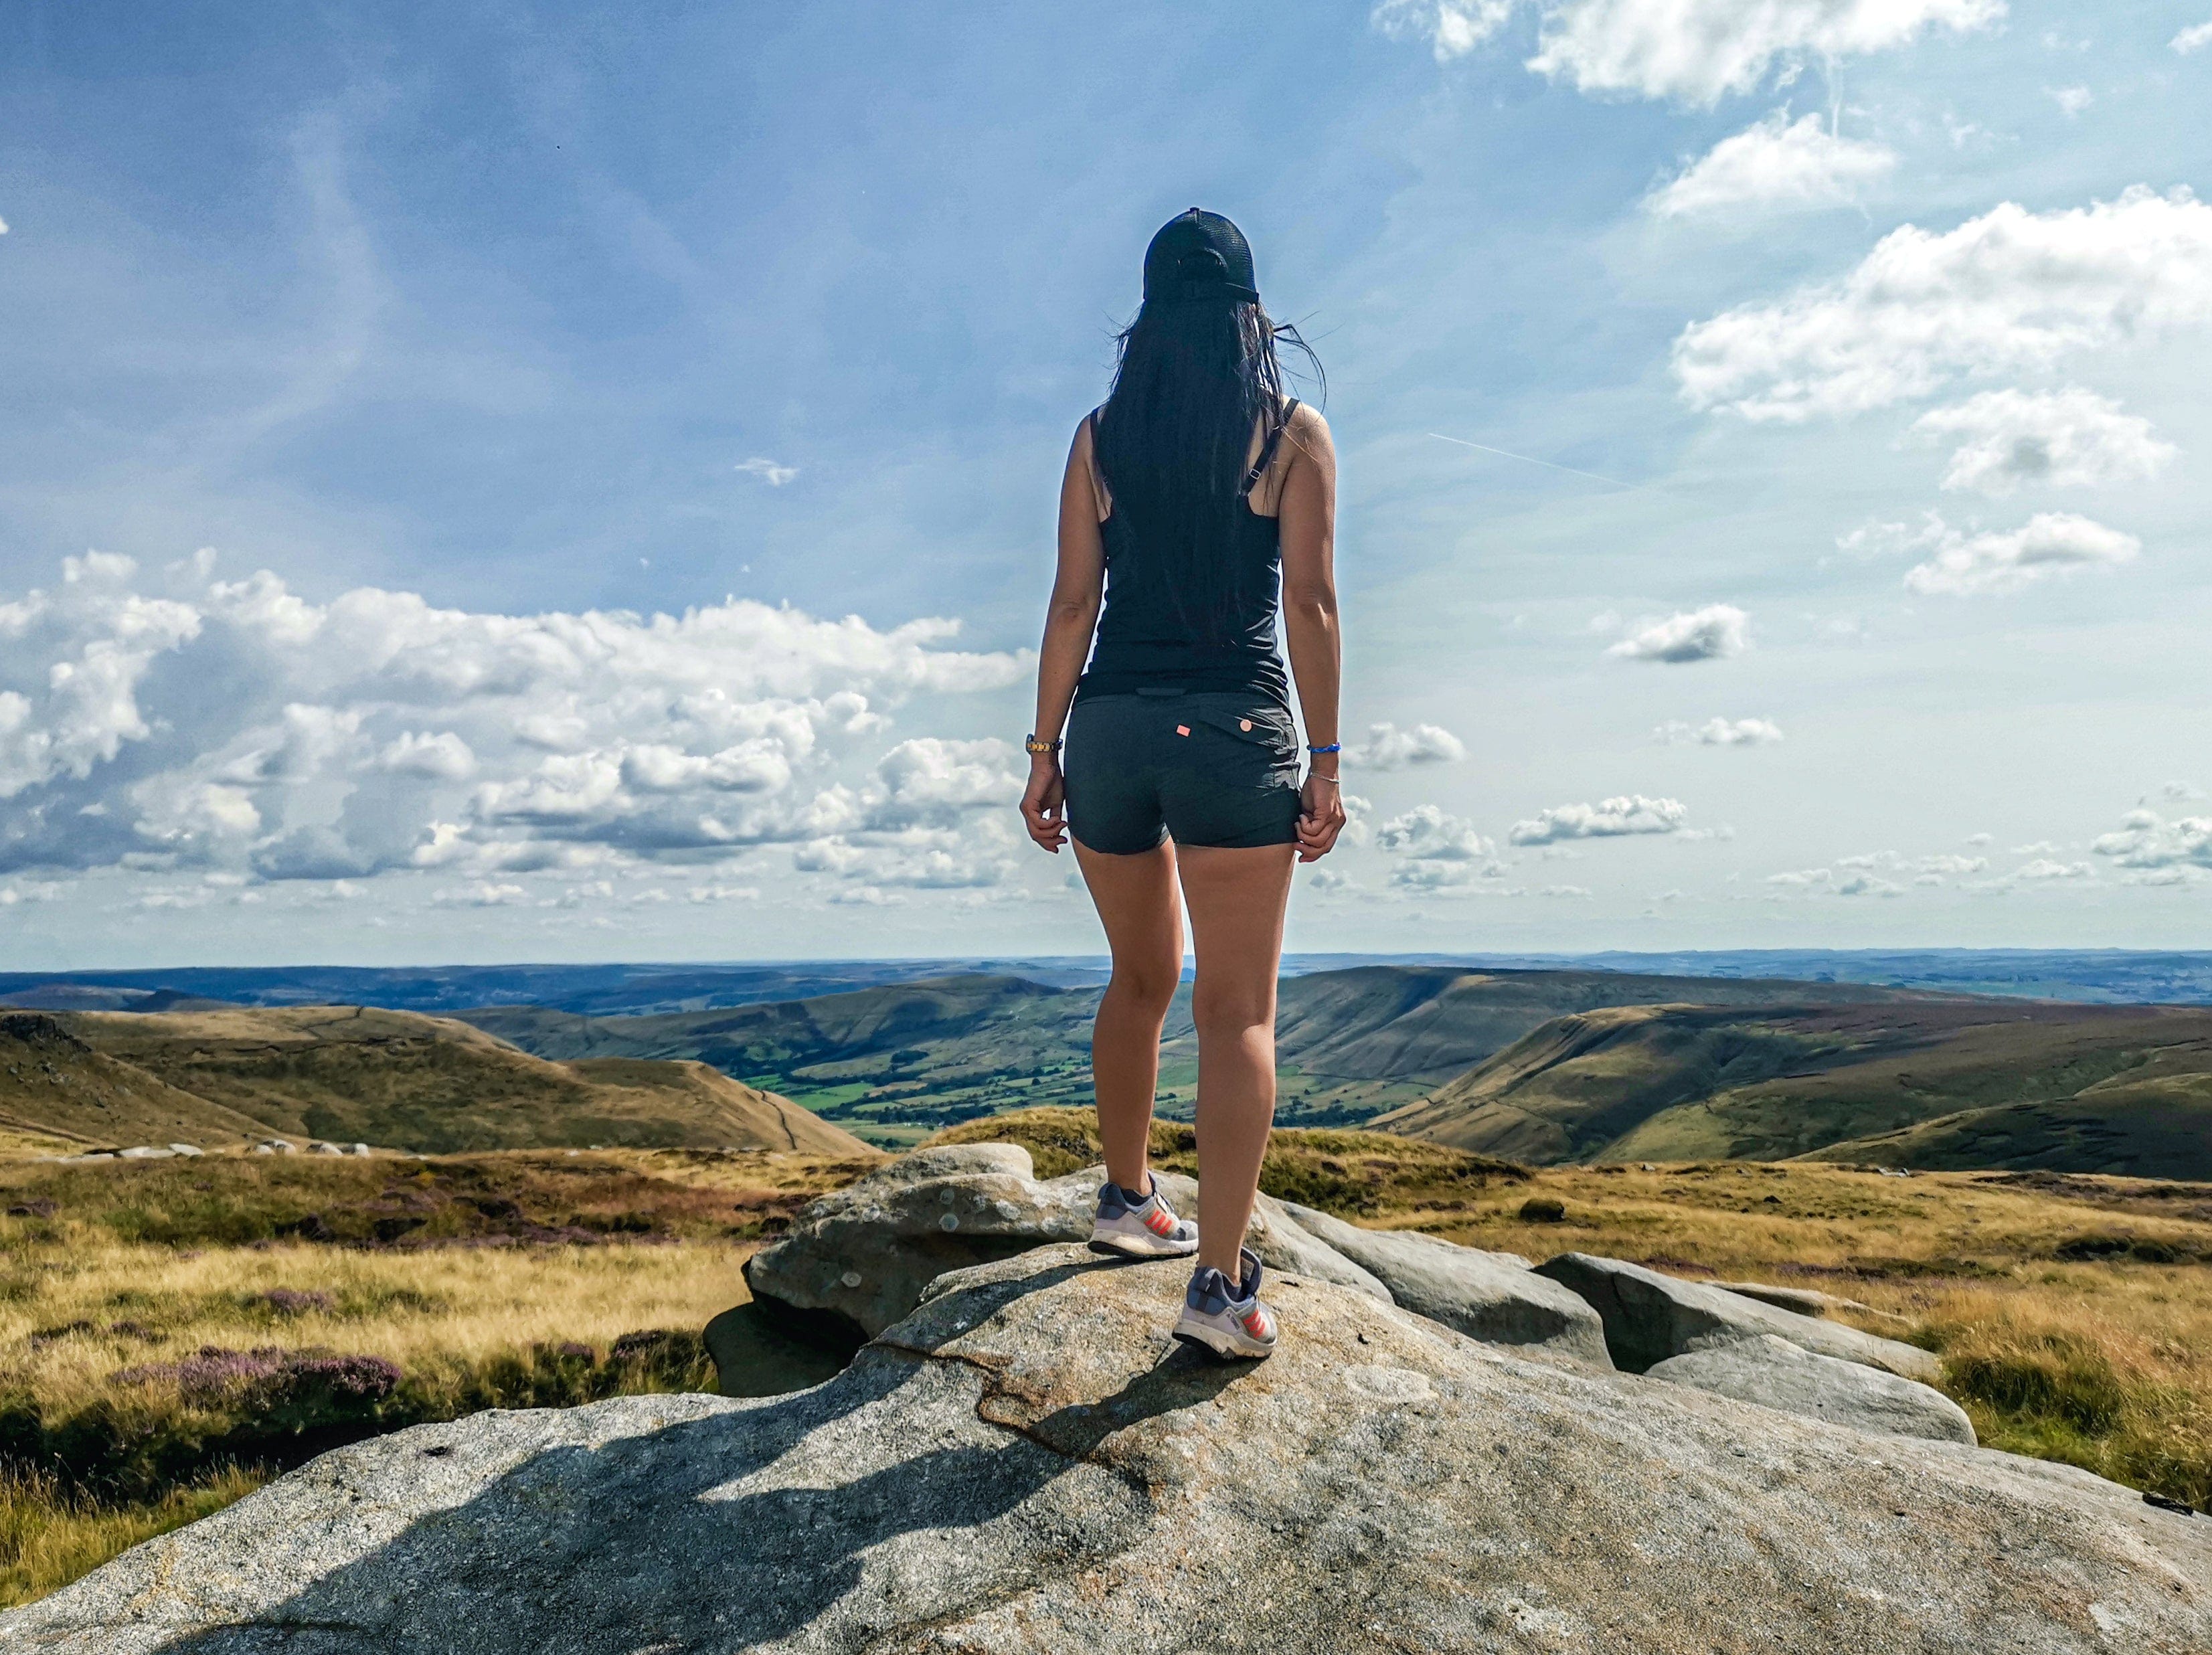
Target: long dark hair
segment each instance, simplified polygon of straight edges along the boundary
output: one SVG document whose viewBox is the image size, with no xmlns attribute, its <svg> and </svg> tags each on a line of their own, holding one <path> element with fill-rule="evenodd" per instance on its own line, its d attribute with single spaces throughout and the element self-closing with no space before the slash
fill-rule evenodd
<svg viewBox="0 0 2212 1655">
<path fill-rule="evenodd" d="M 1293 327 L 1271 320 L 1257 301 L 1170 291 L 1149 295 L 1133 319 L 1117 336 L 1117 365 L 1110 392 L 1095 427 L 1097 463 L 1116 516 L 1125 514 L 1146 555 L 1167 576 L 1186 621 L 1200 637 L 1215 640 L 1239 595 L 1234 589 L 1237 566 L 1225 555 L 1239 516 L 1249 512 L 1242 490 L 1255 430 L 1272 430 L 1288 403 L 1278 342 L 1304 353 L 1317 383 L 1326 386 L 1318 360 Z"/>
</svg>

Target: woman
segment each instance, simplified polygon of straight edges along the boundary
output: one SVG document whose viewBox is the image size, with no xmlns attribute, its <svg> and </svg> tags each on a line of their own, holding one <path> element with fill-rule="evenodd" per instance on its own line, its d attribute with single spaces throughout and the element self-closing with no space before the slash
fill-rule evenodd
<svg viewBox="0 0 2212 1655">
<path fill-rule="evenodd" d="M 1112 949 L 1112 973 L 1094 1028 L 1093 1076 L 1107 1167 L 1092 1246 L 1139 1257 L 1198 1255 L 1176 1336 L 1226 1356 L 1265 1358 L 1277 1343 L 1277 1318 L 1259 1297 L 1260 1261 L 1243 1246 L 1273 1113 L 1275 989 L 1292 866 L 1328 853 L 1346 821 L 1337 785 L 1340 642 L 1332 568 L 1335 457 L 1320 414 L 1285 394 L 1275 342 L 1303 343 L 1261 309 L 1249 244 L 1228 219 L 1193 208 L 1164 226 L 1146 250 L 1142 308 L 1119 340 L 1119 363 L 1109 399 L 1078 427 L 1060 492 L 1056 576 L 1041 653 L 1030 775 L 1021 808 L 1031 838 L 1054 853 L 1069 839 Z M 1170 1211 L 1146 1165 L 1163 1026 L 1184 955 L 1177 885 L 1194 935 L 1200 1195 L 1195 1227 Z M 1297 735 L 1274 635 L 1279 608 L 1308 737 L 1310 764 L 1300 785 Z"/>
</svg>

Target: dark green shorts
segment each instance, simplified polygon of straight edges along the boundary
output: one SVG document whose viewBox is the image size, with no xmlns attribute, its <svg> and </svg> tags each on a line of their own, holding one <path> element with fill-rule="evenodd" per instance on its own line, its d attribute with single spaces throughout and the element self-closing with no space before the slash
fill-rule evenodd
<svg viewBox="0 0 2212 1655">
<path fill-rule="evenodd" d="M 1089 697 L 1076 705 L 1067 727 L 1064 762 L 1068 823 L 1073 838 L 1090 851 L 1130 855 L 1152 850 L 1167 836 L 1187 846 L 1243 848 L 1294 843 L 1300 809 L 1297 735 L 1290 713 L 1275 701 L 1238 692 L 1142 692 Z"/>
</svg>

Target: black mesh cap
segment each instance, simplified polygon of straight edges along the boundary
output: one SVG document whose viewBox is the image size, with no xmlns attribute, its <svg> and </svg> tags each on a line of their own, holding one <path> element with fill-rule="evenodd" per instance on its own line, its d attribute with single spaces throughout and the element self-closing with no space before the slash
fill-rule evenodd
<svg viewBox="0 0 2212 1655">
<path fill-rule="evenodd" d="M 1253 257 L 1248 241 L 1237 226 L 1224 216 L 1194 207 L 1174 217 L 1158 232 L 1149 246 L 1144 261 L 1144 302 L 1150 304 L 1157 299 L 1218 299 L 1255 303 L 1258 298 Z"/>
</svg>

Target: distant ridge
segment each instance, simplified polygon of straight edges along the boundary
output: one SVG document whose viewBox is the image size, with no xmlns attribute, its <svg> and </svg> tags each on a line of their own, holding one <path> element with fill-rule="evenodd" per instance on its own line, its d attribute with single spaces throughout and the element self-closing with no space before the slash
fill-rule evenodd
<svg viewBox="0 0 2212 1655">
<path fill-rule="evenodd" d="M 1687 1004 L 1607 1007 L 1551 1021 L 1410 1106 L 1378 1118 L 1376 1127 L 1468 1150 L 1532 1161 L 1808 1158 L 1942 1168 L 2048 1168 L 2189 1179 L 2212 1177 L 2212 1010 L 2192 1007 L 2117 1007 L 1995 1000 L 1922 999 L 1854 1006 L 1780 1005 L 1750 1009 Z"/>
<path fill-rule="evenodd" d="M 88 1144 L 186 1141 L 209 1147 L 268 1135 L 369 1143 L 427 1153 L 589 1145 L 756 1147 L 840 1155 L 867 1153 L 860 1141 L 788 1100 L 692 1062 L 548 1063 L 459 1021 L 360 1007 L 236 1008 L 152 1014 L 112 1012 L 0 1014 L 0 1109 L 20 1131 L 46 1131 Z"/>
</svg>

